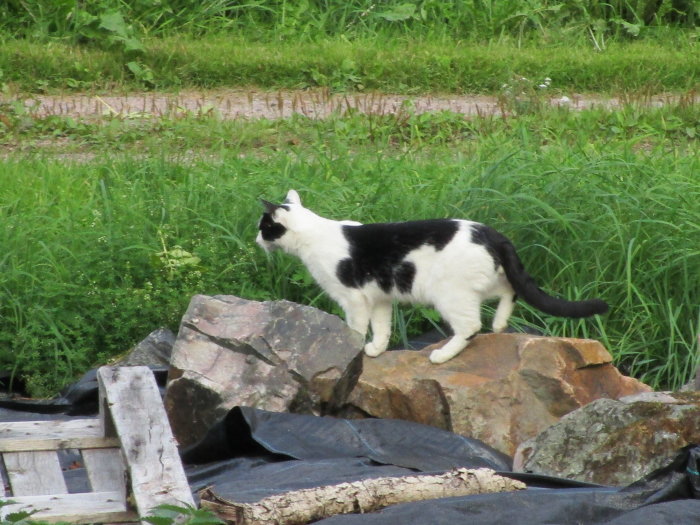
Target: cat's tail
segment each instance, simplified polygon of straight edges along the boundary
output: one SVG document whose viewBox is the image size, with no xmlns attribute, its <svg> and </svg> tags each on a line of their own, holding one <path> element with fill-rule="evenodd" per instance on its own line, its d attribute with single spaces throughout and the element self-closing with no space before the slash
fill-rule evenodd
<svg viewBox="0 0 700 525">
<path fill-rule="evenodd" d="M 510 241 L 503 239 L 505 242 L 498 243 L 497 250 L 506 275 L 511 285 L 518 296 L 526 302 L 545 313 L 556 316 L 574 318 L 580 318 L 605 313 L 608 309 L 607 303 L 600 299 L 593 299 L 578 301 L 571 301 L 551 296 L 538 287 L 535 281 L 526 271 L 514 247 Z"/>
</svg>

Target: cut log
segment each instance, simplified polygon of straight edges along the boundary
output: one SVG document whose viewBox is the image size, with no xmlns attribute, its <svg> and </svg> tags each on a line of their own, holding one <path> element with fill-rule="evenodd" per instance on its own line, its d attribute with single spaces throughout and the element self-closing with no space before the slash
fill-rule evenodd
<svg viewBox="0 0 700 525">
<path fill-rule="evenodd" d="M 210 509 L 220 517 L 238 525 L 301 525 L 338 514 L 371 512 L 387 506 L 400 503 L 466 495 L 509 491 L 524 489 L 526 484 L 497 474 L 491 469 L 470 469 L 460 468 L 438 475 L 420 475 L 376 478 L 293 491 L 271 496 L 252 503 L 237 503 L 219 497 L 211 487 L 200 490 L 201 507 Z"/>
</svg>

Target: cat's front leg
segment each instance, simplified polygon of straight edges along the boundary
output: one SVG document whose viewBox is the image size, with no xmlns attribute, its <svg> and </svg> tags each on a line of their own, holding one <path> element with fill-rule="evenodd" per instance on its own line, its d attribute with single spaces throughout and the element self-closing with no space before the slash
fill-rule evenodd
<svg viewBox="0 0 700 525">
<path fill-rule="evenodd" d="M 367 343 L 364 348 L 366 355 L 373 357 L 377 357 L 387 349 L 390 337 L 391 329 L 392 303 L 389 301 L 381 301 L 374 304 L 371 313 L 370 321 L 373 335 L 372 341 Z"/>
<path fill-rule="evenodd" d="M 346 321 L 349 327 L 358 332 L 364 337 L 366 336 L 370 318 L 370 313 L 369 308 L 362 297 L 352 297 L 344 300 L 340 304 L 345 313 Z"/>
</svg>

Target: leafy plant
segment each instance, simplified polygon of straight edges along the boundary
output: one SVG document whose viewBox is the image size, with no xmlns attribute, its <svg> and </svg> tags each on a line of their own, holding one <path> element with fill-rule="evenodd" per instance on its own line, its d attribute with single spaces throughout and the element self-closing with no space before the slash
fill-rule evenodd
<svg viewBox="0 0 700 525">
<path fill-rule="evenodd" d="M 155 525 L 225 525 L 226 522 L 218 518 L 212 511 L 205 509 L 198 509 L 189 505 L 183 506 L 163 504 L 156 507 L 149 516 L 143 517 L 141 520 Z"/>
<path fill-rule="evenodd" d="M 27 521 L 31 516 L 37 512 L 35 511 L 20 510 L 16 512 L 6 514 L 0 521 L 0 525 L 6 525 L 10 524 L 21 525 L 26 525 L 33 522 Z M 14 504 L 15 502 L 11 500 L 0 500 L 0 510 L 4 507 L 8 505 Z"/>
<path fill-rule="evenodd" d="M 47 525 L 47 522 L 43 521 L 32 520 L 31 518 L 37 511 L 23 509 L 18 511 L 6 514 L 3 518 L 0 519 L 0 525 Z M 3 507 L 16 503 L 12 500 L 0 500 L 0 511 Z M 53 522 L 59 525 L 70 525 L 66 522 Z"/>
<path fill-rule="evenodd" d="M 141 518 L 142 521 L 156 525 L 225 525 L 226 522 L 218 518 L 212 511 L 205 509 L 199 509 L 190 505 L 183 505 L 161 504 L 154 508 L 148 516 Z M 7 514 L 0 521 L 0 525 L 47 525 L 45 521 L 30 519 L 37 511 L 30 511 L 22 510 L 17 512 Z M 15 503 L 11 500 L 0 500 L 0 508 Z M 59 525 L 70 525 L 66 522 L 55 522 Z"/>
</svg>

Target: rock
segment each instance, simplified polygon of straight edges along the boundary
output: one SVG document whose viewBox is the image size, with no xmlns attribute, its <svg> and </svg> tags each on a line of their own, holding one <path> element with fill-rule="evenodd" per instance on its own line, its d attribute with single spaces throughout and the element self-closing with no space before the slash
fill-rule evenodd
<svg viewBox="0 0 700 525">
<path fill-rule="evenodd" d="M 173 352 L 165 403 L 174 434 L 181 445 L 188 445 L 200 439 L 208 428 L 235 406 L 240 405 L 280 412 L 324 414 L 343 404 L 361 371 L 363 339 L 360 334 L 352 330 L 339 318 L 316 309 L 286 301 L 264 302 L 249 301 L 233 296 L 198 296 L 193 297 L 183 318 Z"/>
<path fill-rule="evenodd" d="M 638 381 L 621 375 L 611 362 L 611 356 L 599 342 L 590 340 L 541 337 L 524 334 L 483 334 L 474 339 L 467 349 L 453 359 L 441 365 L 431 364 L 428 359 L 432 346 L 420 351 L 390 351 L 377 358 L 364 358 L 363 371 L 342 415 L 347 416 L 366 416 L 403 419 L 431 425 L 481 440 L 500 451 L 512 456 L 519 443 L 535 436 L 566 414 L 599 398 L 616 398 L 652 389 Z"/>
<path fill-rule="evenodd" d="M 126 356 L 114 363 L 117 366 L 138 366 L 165 367 L 169 366 L 172 349 L 175 339 L 175 334 L 167 328 L 159 328 L 151 333 L 143 340 L 134 347 Z"/>
<path fill-rule="evenodd" d="M 610 485 L 626 485 L 667 464 L 677 453 L 679 449 L 691 443 L 700 443 L 700 392 L 677 392 L 673 393 L 647 393 L 618 399 L 599 399 L 571 413 L 533 439 L 521 444 L 515 455 L 514 468 L 518 470 L 565 477 L 571 479 Z"/>
</svg>

